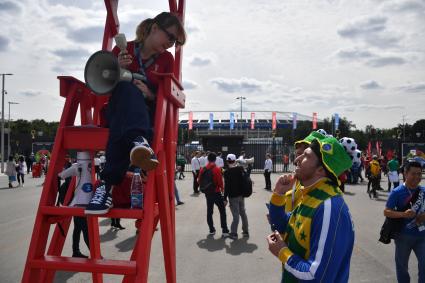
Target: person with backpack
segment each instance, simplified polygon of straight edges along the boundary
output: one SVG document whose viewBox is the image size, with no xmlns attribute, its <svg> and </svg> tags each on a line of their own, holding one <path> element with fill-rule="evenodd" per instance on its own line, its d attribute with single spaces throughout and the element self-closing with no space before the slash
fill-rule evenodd
<svg viewBox="0 0 425 283">
<path fill-rule="evenodd" d="M 249 237 L 248 224 L 248 220 L 245 209 L 245 196 L 247 196 L 244 185 L 244 178 L 246 173 L 242 167 L 237 165 L 236 160 L 236 156 L 233 154 L 228 154 L 227 157 L 228 169 L 224 173 L 224 198 L 225 200 L 229 199 L 229 205 L 233 218 L 230 228 L 230 232 L 229 237 L 235 241 L 238 237 L 237 231 L 240 217 L 242 221 L 242 237 Z"/>
<path fill-rule="evenodd" d="M 201 192 L 205 194 L 207 206 L 207 223 L 209 227 L 209 235 L 215 235 L 216 231 L 213 221 L 213 214 L 214 204 L 217 206 L 220 214 L 220 219 L 222 231 L 222 237 L 229 237 L 229 230 L 227 224 L 226 213 L 225 206 L 227 205 L 227 201 L 223 197 L 224 188 L 223 184 L 223 180 L 220 168 L 216 166 L 215 162 L 216 160 L 216 154 L 212 152 L 208 154 L 208 164 L 200 169 L 198 180 Z"/>
</svg>

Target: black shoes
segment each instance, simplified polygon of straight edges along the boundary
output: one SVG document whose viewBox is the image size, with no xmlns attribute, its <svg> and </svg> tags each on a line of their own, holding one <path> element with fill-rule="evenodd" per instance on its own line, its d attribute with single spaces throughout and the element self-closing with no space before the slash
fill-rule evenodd
<svg viewBox="0 0 425 283">
<path fill-rule="evenodd" d="M 180 205 L 184 204 L 184 202 L 180 201 L 176 203 L 178 204 L 176 205 Z"/>
</svg>

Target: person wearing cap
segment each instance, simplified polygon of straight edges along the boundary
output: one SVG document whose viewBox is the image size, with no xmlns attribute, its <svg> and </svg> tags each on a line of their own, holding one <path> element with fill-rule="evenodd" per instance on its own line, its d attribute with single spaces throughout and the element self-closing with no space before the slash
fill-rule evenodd
<svg viewBox="0 0 425 283">
<path fill-rule="evenodd" d="M 242 237 L 249 237 L 248 224 L 248 220 L 247 215 L 245 209 L 245 203 L 243 195 L 243 177 L 244 171 L 243 167 L 237 165 L 236 160 L 236 156 L 233 154 L 228 154 L 226 159 L 228 164 L 228 169 L 224 173 L 224 179 L 225 183 L 224 188 L 224 198 L 225 200 L 229 199 L 229 206 L 232 214 L 233 220 L 230 227 L 230 233 L 229 235 L 231 239 L 236 240 L 238 237 L 237 229 L 238 231 L 239 217 L 240 217 L 242 221 Z"/>
<path fill-rule="evenodd" d="M 301 195 L 301 191 L 299 189 L 301 186 L 300 181 L 296 179 L 294 189 L 289 190 L 285 195 L 284 210 L 287 212 L 291 212 L 298 204 L 300 200 Z M 308 136 L 301 140 L 295 142 L 294 146 L 295 148 L 295 157 L 302 155 L 305 149 L 309 147 L 311 143 L 314 139 L 322 139 L 327 137 L 321 133 L 317 131 L 312 131 Z"/>
<path fill-rule="evenodd" d="M 270 252 L 280 260 L 283 265 L 282 282 L 298 282 L 302 281 L 323 282 L 348 282 L 350 263 L 354 242 L 354 228 L 348 208 L 343 198 L 343 194 L 338 187 L 338 176 L 343 172 L 351 167 L 352 163 L 351 159 L 337 139 L 329 136 L 322 139 L 314 139 L 311 143 L 309 148 L 305 149 L 303 154 L 296 158 L 295 162 L 296 166 L 295 175 L 284 175 L 279 178 L 275 186 L 270 205 L 270 218 L 273 223 L 277 223 L 275 232 L 267 237 Z M 296 179 L 300 180 L 300 189 L 302 196 L 298 205 L 292 213 L 285 213 L 281 206 L 285 199 L 285 192 L 291 189 Z"/>
</svg>

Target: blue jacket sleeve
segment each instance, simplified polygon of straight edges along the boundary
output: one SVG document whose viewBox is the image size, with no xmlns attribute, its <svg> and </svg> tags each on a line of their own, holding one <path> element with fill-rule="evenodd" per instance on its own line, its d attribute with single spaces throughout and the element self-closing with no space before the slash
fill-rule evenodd
<svg viewBox="0 0 425 283">
<path fill-rule="evenodd" d="M 275 204 L 274 205 L 272 201 L 270 202 L 269 211 L 270 222 L 272 229 L 272 230 L 276 230 L 280 233 L 282 234 L 285 232 L 288 221 L 290 217 L 291 213 L 286 213 L 284 207 L 285 206 L 280 206 Z"/>
<path fill-rule="evenodd" d="M 293 253 L 285 263 L 285 269 L 297 278 L 302 282 L 348 282 L 350 262 L 354 241 L 354 227 L 347 206 L 342 197 L 338 196 L 327 200 L 318 207 L 312 220 L 310 252 L 310 256 L 307 260 Z"/>
</svg>

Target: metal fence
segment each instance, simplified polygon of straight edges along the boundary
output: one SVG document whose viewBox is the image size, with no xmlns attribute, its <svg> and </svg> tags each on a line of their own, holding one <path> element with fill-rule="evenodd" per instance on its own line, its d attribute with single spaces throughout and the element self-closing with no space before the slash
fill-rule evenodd
<svg viewBox="0 0 425 283">
<path fill-rule="evenodd" d="M 254 162 L 252 165 L 252 173 L 263 173 L 265 159 L 267 153 L 271 153 L 273 164 L 273 172 L 284 172 L 283 156 L 287 154 L 290 160 L 289 171 L 293 171 L 293 166 L 294 152 L 292 147 L 284 143 L 281 138 L 272 139 L 272 138 L 252 139 L 243 142 L 239 151 L 235 152 L 222 152 L 223 160 L 230 153 L 234 154 L 238 157 L 241 151 L 245 151 L 246 158 L 254 157 Z M 193 152 L 198 151 L 208 151 L 208 147 L 204 149 L 201 144 L 181 144 L 177 146 L 177 153 L 180 157 L 184 157 L 186 161 L 185 171 L 191 171 L 191 161 Z"/>
</svg>

